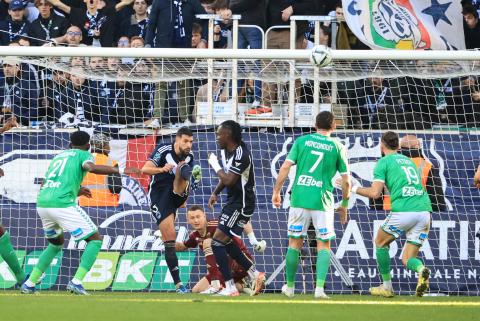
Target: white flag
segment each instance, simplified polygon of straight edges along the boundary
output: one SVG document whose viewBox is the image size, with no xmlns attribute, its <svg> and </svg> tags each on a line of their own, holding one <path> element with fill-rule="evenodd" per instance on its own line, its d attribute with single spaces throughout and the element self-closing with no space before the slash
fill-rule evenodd
<svg viewBox="0 0 480 321">
<path fill-rule="evenodd" d="M 462 8 L 460 0 L 342 0 L 345 19 L 349 27 L 362 42 L 374 49 L 408 49 L 431 50 L 460 50 L 465 49 Z"/>
</svg>

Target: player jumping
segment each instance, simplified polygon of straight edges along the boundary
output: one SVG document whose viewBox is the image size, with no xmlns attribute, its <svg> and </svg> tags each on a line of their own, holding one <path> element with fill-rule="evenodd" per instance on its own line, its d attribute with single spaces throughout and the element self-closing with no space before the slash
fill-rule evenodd
<svg viewBox="0 0 480 321">
<path fill-rule="evenodd" d="M 286 256 L 286 276 L 287 284 L 282 287 L 282 293 L 289 297 L 294 297 L 295 277 L 299 261 L 299 255 L 311 221 L 315 228 L 317 243 L 316 279 L 315 298 L 328 298 L 324 291 L 324 286 L 330 263 L 330 241 L 335 238 L 334 223 L 334 205 L 332 180 L 338 171 L 342 178 L 342 203 L 338 209 L 341 223 L 346 224 L 348 217 L 348 202 L 350 191 L 350 183 L 348 163 L 345 147 L 336 139 L 329 137 L 335 128 L 335 120 L 332 112 L 324 111 L 316 116 L 315 133 L 302 136 L 295 141 L 285 161 L 282 165 L 273 189 L 272 202 L 275 207 L 279 208 L 282 202 L 280 192 L 292 166 L 296 165 L 296 172 L 291 194 L 291 205 L 289 213 L 288 224 L 289 247 Z"/>
<path fill-rule="evenodd" d="M 188 293 L 188 289 L 181 283 L 178 262 L 178 258 L 176 254 L 175 247 L 176 234 L 174 225 L 177 209 L 184 205 L 188 197 L 190 188 L 191 178 L 193 178 L 193 183 L 197 185 L 201 178 L 201 169 L 199 165 L 193 166 L 193 155 L 191 151 L 193 142 L 193 134 L 191 130 L 186 127 L 182 127 L 177 131 L 174 143 L 161 144 L 156 147 L 142 169 L 142 173 L 152 176 L 149 192 L 149 196 L 151 203 L 150 207 L 153 215 L 159 228 L 165 248 L 165 259 L 169 270 L 175 284 L 177 293 L 183 294 Z"/>
<path fill-rule="evenodd" d="M 217 201 L 218 194 L 226 187 L 227 191 L 227 201 L 222 210 L 217 227 L 212 240 L 212 248 L 215 258 L 225 282 L 225 288 L 217 295 L 230 296 L 238 296 L 239 294 L 232 276 L 229 263 L 229 256 L 247 271 L 252 283 L 253 294 L 258 294 L 263 290 L 265 279 L 265 273 L 257 271 L 252 260 L 242 252 L 236 243 L 232 241 L 233 237 L 241 235 L 245 225 L 250 219 L 253 214 L 255 206 L 255 183 L 253 165 L 250 153 L 246 145 L 242 140 L 242 130 L 240 125 L 231 119 L 222 123 L 216 133 L 218 144 L 221 150 L 222 167 L 216 155 L 211 152 L 208 161 L 220 180 L 208 202 L 210 209 Z"/>
<path fill-rule="evenodd" d="M 221 290 L 222 284 L 224 287 L 224 280 L 219 270 L 211 247 L 212 237 L 218 225 L 218 221 L 211 220 L 207 220 L 205 213 L 202 207 L 194 205 L 187 210 L 187 220 L 189 224 L 194 230 L 185 242 L 176 244 L 176 251 L 184 251 L 189 248 L 195 248 L 198 246 L 204 254 L 208 272 L 192 289 L 193 293 L 214 294 Z M 252 294 L 250 288 L 245 286 L 244 278 L 248 277 L 248 273 L 237 263 L 230 258 L 229 262 L 232 273 L 232 277 L 234 281 L 238 291 L 242 291 L 248 294 Z M 250 260 L 254 260 L 252 256 L 248 251 L 245 245 L 241 239 L 233 236 L 232 240 Z"/>
<path fill-rule="evenodd" d="M 128 174 L 139 173 L 138 169 L 123 168 L 94 164 L 93 157 L 90 152 L 89 134 L 83 131 L 76 131 L 70 135 L 70 149 L 62 152 L 53 158 L 49 165 L 37 199 L 37 212 L 41 219 L 45 235 L 49 243 L 48 247 L 42 252 L 30 276 L 21 286 L 21 292 L 25 294 L 31 294 L 35 292 L 35 285 L 43 273 L 50 265 L 52 261 L 62 250 L 64 239 L 63 233 L 67 230 L 77 242 L 85 239 L 87 243 L 78 268 L 73 278 L 67 285 L 67 290 L 75 294 L 88 295 L 81 282 L 94 263 L 102 245 L 102 239 L 96 226 L 87 214 L 77 203 L 77 196 L 84 196 L 91 197 L 90 191 L 86 188 L 80 187 L 86 172 L 105 175 L 112 174 Z"/>
<path fill-rule="evenodd" d="M 0 224 L 0 255 L 4 260 L 13 272 L 18 284 L 21 284 L 25 279 L 25 274 L 20 264 L 17 256 L 15 252 L 11 243 L 10 236 L 7 230 Z M 18 124 L 15 117 L 12 117 L 5 121 L 4 125 L 0 129 L 0 135 L 7 131 L 14 127 L 18 127 Z M 0 177 L 4 176 L 4 171 L 0 168 Z"/>
<path fill-rule="evenodd" d="M 385 185 L 390 192 L 392 210 L 380 227 L 375 240 L 377 263 L 383 282 L 381 286 L 369 288 L 372 295 L 387 297 L 393 297 L 394 293 L 391 280 L 390 265 L 389 244 L 406 232 L 407 243 L 402 254 L 402 262 L 408 269 L 419 274 L 416 290 L 416 295 L 420 297 L 428 290 L 430 272 L 417 257 L 420 248 L 428 236 L 430 226 L 432 206 L 428 195 L 423 187 L 418 169 L 411 159 L 398 153 L 399 147 L 399 138 L 396 133 L 389 131 L 382 135 L 381 142 L 381 151 L 385 156 L 378 161 L 374 169 L 374 180 L 371 187 L 352 186 L 352 192 L 367 197 L 376 199 L 381 196 Z"/>
</svg>

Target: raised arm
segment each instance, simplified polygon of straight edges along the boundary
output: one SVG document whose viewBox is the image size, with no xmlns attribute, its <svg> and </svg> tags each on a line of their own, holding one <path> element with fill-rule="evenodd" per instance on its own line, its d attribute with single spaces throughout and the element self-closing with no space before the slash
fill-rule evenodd
<svg viewBox="0 0 480 321">
<path fill-rule="evenodd" d="M 161 167 L 157 167 L 157 165 L 153 162 L 149 160 L 144 165 L 141 170 L 142 173 L 148 175 L 154 175 L 162 173 L 166 173 L 173 169 L 174 166 L 171 164 L 166 164 L 165 166 Z"/>
<path fill-rule="evenodd" d="M 70 14 L 71 10 L 71 7 L 65 4 L 59 0 L 48 0 L 53 6 L 68 14 Z"/>
<path fill-rule="evenodd" d="M 134 0 L 123 0 L 115 5 L 115 9 L 117 12 L 124 8 L 125 7 L 133 3 Z"/>
<path fill-rule="evenodd" d="M 353 192 L 359 195 L 375 199 L 379 198 L 382 194 L 384 187 L 384 183 L 380 181 L 374 181 L 370 187 L 353 186 L 352 191 Z"/>
</svg>

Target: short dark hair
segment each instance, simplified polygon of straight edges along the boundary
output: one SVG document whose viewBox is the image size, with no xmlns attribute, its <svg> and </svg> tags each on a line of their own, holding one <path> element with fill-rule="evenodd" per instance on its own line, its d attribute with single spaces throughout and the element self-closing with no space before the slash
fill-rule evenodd
<svg viewBox="0 0 480 321">
<path fill-rule="evenodd" d="M 201 210 L 199 211 L 205 212 L 203 208 L 204 207 L 202 207 L 198 205 L 193 205 L 189 207 L 187 211 L 187 212 Z"/>
<path fill-rule="evenodd" d="M 391 150 L 396 150 L 400 147 L 399 138 L 398 134 L 392 131 L 386 131 L 382 136 L 381 140 L 386 147 Z"/>
<path fill-rule="evenodd" d="M 224 9 L 228 8 L 228 4 L 227 0 L 215 0 L 210 6 L 213 10 L 217 10 Z"/>
<path fill-rule="evenodd" d="M 223 122 L 222 122 L 220 126 L 225 129 L 229 130 L 229 131 L 234 142 L 239 145 L 242 145 L 243 141 L 242 140 L 242 129 L 239 123 L 238 123 L 233 120 L 227 120 Z"/>
<path fill-rule="evenodd" d="M 193 33 L 197 33 L 201 34 L 202 32 L 202 27 L 201 25 L 197 23 L 193 23 L 192 26 L 192 35 Z"/>
<path fill-rule="evenodd" d="M 76 131 L 70 135 L 70 141 L 72 146 L 83 146 L 90 142 L 90 136 L 87 132 L 83 131 Z"/>
<path fill-rule="evenodd" d="M 464 6 L 462 12 L 463 15 L 470 14 L 472 14 L 473 15 L 475 19 L 479 19 L 479 15 L 477 11 L 474 6 L 470 5 L 472 4 L 468 4 Z"/>
<path fill-rule="evenodd" d="M 318 114 L 317 113 L 315 124 L 316 129 L 331 130 L 334 128 L 335 117 L 334 116 L 330 111 L 323 111 Z"/>
<path fill-rule="evenodd" d="M 180 136 L 185 135 L 191 137 L 193 136 L 193 132 L 187 127 L 183 126 L 185 127 L 182 127 L 177 131 L 176 136 L 178 137 L 182 137 Z"/>
</svg>

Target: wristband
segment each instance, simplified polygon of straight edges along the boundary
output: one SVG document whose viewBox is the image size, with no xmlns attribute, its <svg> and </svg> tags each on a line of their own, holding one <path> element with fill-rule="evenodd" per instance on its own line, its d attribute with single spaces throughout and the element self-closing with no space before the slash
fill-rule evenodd
<svg viewBox="0 0 480 321">
<path fill-rule="evenodd" d="M 361 187 L 357 185 L 356 185 L 352 187 L 351 192 L 356 194 L 358 189 L 359 188 Z"/>
<path fill-rule="evenodd" d="M 218 163 L 214 164 L 216 163 L 212 163 L 210 164 L 213 169 L 216 172 L 214 173 L 218 173 L 222 168 Z"/>
<path fill-rule="evenodd" d="M 348 207 L 349 199 L 342 199 L 341 204 L 342 207 Z"/>
<path fill-rule="evenodd" d="M 122 167 L 118 167 L 118 170 L 119 174 L 122 174 L 120 175 L 124 174 L 125 168 Z"/>
</svg>

